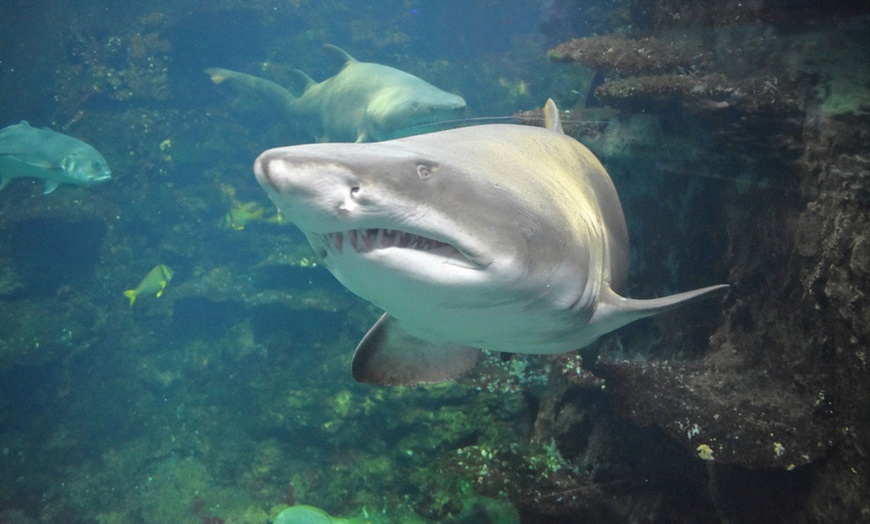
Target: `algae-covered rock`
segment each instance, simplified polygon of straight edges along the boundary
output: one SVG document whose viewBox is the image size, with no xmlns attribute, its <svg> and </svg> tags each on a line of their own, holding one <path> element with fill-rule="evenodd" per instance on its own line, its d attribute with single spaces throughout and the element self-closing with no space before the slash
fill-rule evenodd
<svg viewBox="0 0 870 524">
<path fill-rule="evenodd" d="M 11 265 L 1 260 L 0 261 L 0 296 L 11 295 L 23 287 L 23 282 L 18 274 Z"/>
</svg>

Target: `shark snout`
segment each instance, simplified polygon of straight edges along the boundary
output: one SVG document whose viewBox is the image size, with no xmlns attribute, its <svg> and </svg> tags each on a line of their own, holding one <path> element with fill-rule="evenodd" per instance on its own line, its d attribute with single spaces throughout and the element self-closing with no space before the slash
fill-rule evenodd
<svg viewBox="0 0 870 524">
<path fill-rule="evenodd" d="M 257 180 L 264 189 L 271 189 L 272 191 L 279 192 L 279 189 L 272 177 L 272 176 L 268 169 L 269 160 L 263 154 L 259 156 L 254 163 L 254 172 Z"/>
<path fill-rule="evenodd" d="M 306 151 L 304 146 L 293 146 L 286 148 L 281 148 L 264 152 L 254 162 L 254 172 L 261 187 L 274 196 L 281 195 L 284 199 L 293 198 L 297 204 L 307 201 L 321 203 L 330 202 L 335 206 L 337 201 L 342 201 L 353 197 L 360 184 L 351 167 L 344 162 L 333 158 L 334 153 L 330 151 L 325 153 Z"/>
<path fill-rule="evenodd" d="M 462 97 L 456 96 L 451 99 L 438 104 L 434 104 L 430 107 L 428 112 L 433 115 L 442 115 L 445 117 L 460 117 L 466 112 L 466 102 Z"/>
<path fill-rule="evenodd" d="M 304 181 L 304 173 L 302 168 L 292 157 L 280 154 L 278 150 L 274 152 L 268 151 L 260 155 L 254 163 L 254 172 L 259 183 L 266 190 L 281 194 L 297 192 Z"/>
</svg>

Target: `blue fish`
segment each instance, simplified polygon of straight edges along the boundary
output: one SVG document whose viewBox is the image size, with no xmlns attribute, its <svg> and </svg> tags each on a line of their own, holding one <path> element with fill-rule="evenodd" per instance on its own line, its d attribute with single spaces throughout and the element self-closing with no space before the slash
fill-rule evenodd
<svg viewBox="0 0 870 524">
<path fill-rule="evenodd" d="M 36 129 L 23 120 L 21 123 L 9 126 L 0 130 L 0 191 L 14 178 L 33 177 L 45 180 L 44 195 L 53 192 L 59 184 L 88 185 L 105 181 L 111 179 L 111 172 L 104 157 L 93 147 L 75 138 L 45 128 Z"/>
</svg>

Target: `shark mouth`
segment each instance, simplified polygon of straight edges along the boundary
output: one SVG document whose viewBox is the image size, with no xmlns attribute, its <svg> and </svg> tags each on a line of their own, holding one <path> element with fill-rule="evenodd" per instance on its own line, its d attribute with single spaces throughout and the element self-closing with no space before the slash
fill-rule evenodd
<svg viewBox="0 0 870 524">
<path fill-rule="evenodd" d="M 411 249 L 426 252 L 447 258 L 450 263 L 466 267 L 478 267 L 473 261 L 452 245 L 441 241 L 408 232 L 390 229 L 358 229 L 321 235 L 326 251 L 332 254 L 339 255 L 348 251 L 363 254 L 387 248 L 396 248 Z"/>
</svg>

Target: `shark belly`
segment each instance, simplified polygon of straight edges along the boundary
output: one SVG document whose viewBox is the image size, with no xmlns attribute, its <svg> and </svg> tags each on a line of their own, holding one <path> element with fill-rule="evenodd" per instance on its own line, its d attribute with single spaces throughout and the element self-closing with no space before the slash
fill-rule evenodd
<svg viewBox="0 0 870 524">
<path fill-rule="evenodd" d="M 464 280 L 445 283 L 430 280 L 410 279 L 397 280 L 395 271 L 377 259 L 390 254 L 355 254 L 332 258 L 331 272 L 349 290 L 386 311 L 412 336 L 435 343 L 452 342 L 479 349 L 529 354 L 546 354 L 566 352 L 588 345 L 586 333 L 575 328 L 578 318 L 591 317 L 596 300 L 597 284 L 577 291 L 577 303 L 566 304 L 544 290 L 517 283 L 501 282 L 500 286 L 481 282 L 474 273 Z"/>
</svg>

